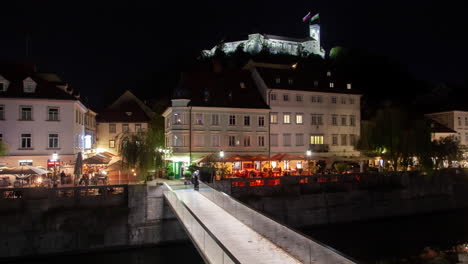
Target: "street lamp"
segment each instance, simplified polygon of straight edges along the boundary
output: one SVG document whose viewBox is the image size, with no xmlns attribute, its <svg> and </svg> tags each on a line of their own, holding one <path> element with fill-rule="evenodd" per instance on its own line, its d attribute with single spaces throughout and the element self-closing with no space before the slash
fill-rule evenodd
<svg viewBox="0 0 468 264">
<path fill-rule="evenodd" d="M 219 153 L 220 158 L 224 158 L 225 154 L 223 150 L 222 149 Z"/>
<path fill-rule="evenodd" d="M 307 160 L 307 164 L 310 175 L 311 173 L 311 166 L 310 161 L 312 154 L 312 152 L 309 148 L 306 152 Z"/>
</svg>

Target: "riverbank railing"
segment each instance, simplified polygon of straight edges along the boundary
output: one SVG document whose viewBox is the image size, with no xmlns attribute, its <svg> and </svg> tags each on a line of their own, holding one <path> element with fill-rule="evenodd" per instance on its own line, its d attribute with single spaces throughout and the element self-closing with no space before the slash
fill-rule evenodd
<svg viewBox="0 0 468 264">
<path fill-rule="evenodd" d="M 204 196 L 233 216 L 240 221 L 274 243 L 292 256 L 304 263 L 308 264 L 317 263 L 324 263 L 347 264 L 355 263 L 355 261 L 332 248 L 329 247 L 288 227 L 283 225 L 227 195 L 226 193 L 220 192 L 201 182 L 199 192 Z"/>
<path fill-rule="evenodd" d="M 186 231 L 186 232 L 195 244 L 204 259 L 206 263 L 240 263 L 228 249 L 219 241 L 193 212 L 180 198 L 168 184 L 164 182 L 165 189 L 164 194 L 174 212 Z M 186 187 L 182 187 L 183 190 Z"/>
</svg>

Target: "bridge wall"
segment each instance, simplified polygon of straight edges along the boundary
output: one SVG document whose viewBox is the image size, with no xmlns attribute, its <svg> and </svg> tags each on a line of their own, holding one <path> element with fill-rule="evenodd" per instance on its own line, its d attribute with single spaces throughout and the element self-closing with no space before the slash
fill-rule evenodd
<svg viewBox="0 0 468 264">
<path fill-rule="evenodd" d="M 113 248 L 160 244 L 188 239 L 179 223 L 165 202 L 162 196 L 161 186 L 152 186 L 136 185 L 130 186 L 121 185 L 115 186 L 67 188 L 31 188 L 17 189 L 14 195 L 11 189 L 0 189 L 0 242 L 0 259 L 18 256 L 31 256 L 45 254 L 54 254 L 68 252 L 75 252 Z M 108 191 L 111 187 L 115 188 L 112 194 Z M 21 197 L 15 196 L 21 193 Z"/>
</svg>

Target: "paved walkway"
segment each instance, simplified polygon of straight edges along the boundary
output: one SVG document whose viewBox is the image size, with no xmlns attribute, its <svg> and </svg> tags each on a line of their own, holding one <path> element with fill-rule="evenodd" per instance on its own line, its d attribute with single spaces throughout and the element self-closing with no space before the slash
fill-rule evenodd
<svg viewBox="0 0 468 264">
<path fill-rule="evenodd" d="M 198 192 L 191 189 L 175 190 L 178 195 L 192 211 L 228 250 L 242 263 L 252 263 L 259 264 L 263 263 L 274 264 L 301 263 L 283 250 L 241 222 L 205 197 Z"/>
</svg>

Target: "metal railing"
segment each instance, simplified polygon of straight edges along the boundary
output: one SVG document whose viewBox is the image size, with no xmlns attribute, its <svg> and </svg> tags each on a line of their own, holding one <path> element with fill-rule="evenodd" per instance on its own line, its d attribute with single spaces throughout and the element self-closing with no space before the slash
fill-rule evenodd
<svg viewBox="0 0 468 264">
<path fill-rule="evenodd" d="M 332 248 L 327 246 L 285 226 L 247 206 L 238 201 L 226 194 L 218 191 L 203 183 L 200 183 L 200 193 L 240 221 L 254 230 L 258 233 L 266 238 L 303 263 L 309 264 L 316 263 L 327 263 L 346 264 L 355 263 L 355 261 Z"/>
<path fill-rule="evenodd" d="M 197 248 L 206 262 L 215 264 L 220 263 L 241 263 L 234 256 L 214 235 L 203 223 L 196 215 L 180 198 L 167 183 L 163 183 L 167 191 L 164 191 L 164 195 L 181 223 L 182 223 L 184 228 L 191 239 L 196 245 Z"/>
</svg>

